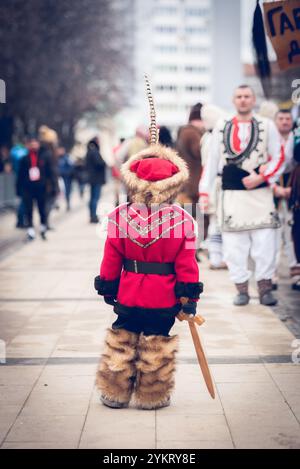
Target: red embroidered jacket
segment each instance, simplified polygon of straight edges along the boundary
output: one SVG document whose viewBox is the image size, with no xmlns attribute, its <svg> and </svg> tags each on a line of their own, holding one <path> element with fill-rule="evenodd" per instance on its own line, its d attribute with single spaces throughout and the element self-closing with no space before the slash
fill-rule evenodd
<svg viewBox="0 0 300 469">
<path fill-rule="evenodd" d="M 202 285 L 199 281 L 198 266 L 195 257 L 195 242 L 196 238 L 193 218 L 178 205 L 165 205 L 150 209 L 138 204 L 123 204 L 115 209 L 108 217 L 108 232 L 100 272 L 100 276 L 95 278 L 95 286 L 99 294 L 117 299 L 115 312 L 118 312 L 118 306 L 126 309 L 137 308 L 173 310 L 177 312 L 181 309 L 179 300 L 182 296 L 197 300 L 202 290 Z M 122 270 L 124 259 L 146 262 L 167 263 L 174 263 L 175 273 L 166 275 L 135 273 Z"/>
</svg>

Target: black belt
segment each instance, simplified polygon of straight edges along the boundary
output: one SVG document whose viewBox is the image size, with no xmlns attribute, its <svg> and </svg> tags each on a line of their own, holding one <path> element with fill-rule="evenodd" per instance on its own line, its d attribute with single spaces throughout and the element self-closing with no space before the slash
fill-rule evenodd
<svg viewBox="0 0 300 469">
<path fill-rule="evenodd" d="M 164 275 L 175 274 L 174 263 L 167 263 L 149 262 L 145 262 L 133 260 L 125 259 L 123 263 L 124 270 L 130 272 L 146 274 L 153 274 Z"/>
<path fill-rule="evenodd" d="M 244 170 L 233 164 L 228 164 L 223 167 L 222 182 L 222 190 L 247 190 L 242 181 L 242 179 L 250 174 L 249 172 Z M 262 183 L 254 189 L 257 189 L 268 186 L 267 182 Z M 259 166 L 253 170 L 257 173 L 259 173 Z"/>
</svg>

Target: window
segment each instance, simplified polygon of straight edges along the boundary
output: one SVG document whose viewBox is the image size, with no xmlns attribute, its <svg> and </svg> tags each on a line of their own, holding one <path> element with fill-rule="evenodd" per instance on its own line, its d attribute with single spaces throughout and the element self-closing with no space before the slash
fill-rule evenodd
<svg viewBox="0 0 300 469">
<path fill-rule="evenodd" d="M 161 46 L 156 46 L 155 48 L 158 52 L 167 53 L 173 53 L 177 52 L 177 46 L 169 45 L 159 45 Z"/>
<path fill-rule="evenodd" d="M 185 90 L 188 92 L 202 92 L 206 91 L 206 87 L 202 86 L 193 85 L 189 85 L 185 87 Z"/>
<path fill-rule="evenodd" d="M 176 111 L 178 110 L 178 106 L 177 104 L 169 103 L 162 103 L 160 104 L 159 105 L 159 109 L 162 111 Z"/>
<path fill-rule="evenodd" d="M 206 29 L 202 27 L 193 27 L 189 26 L 191 27 L 186 27 L 185 29 L 186 33 L 191 34 L 200 34 L 206 32 Z"/>
<path fill-rule="evenodd" d="M 175 33 L 177 32 L 177 28 L 174 26 L 156 26 L 155 29 L 155 31 L 161 33 L 165 33 L 170 34 Z"/>
<path fill-rule="evenodd" d="M 208 49 L 204 47 L 198 46 L 186 46 L 185 51 L 188 53 L 195 53 L 199 54 L 207 52 Z"/>
<path fill-rule="evenodd" d="M 188 65 L 186 66 L 185 67 L 185 71 L 191 73 L 197 73 L 208 72 L 208 68 L 204 66 L 200 66 Z"/>
<path fill-rule="evenodd" d="M 208 12 L 208 10 L 203 8 L 187 8 L 185 11 L 185 15 L 188 16 L 207 16 Z"/>
<path fill-rule="evenodd" d="M 175 85 L 170 85 L 172 84 L 168 85 L 164 84 L 165 85 L 156 85 L 156 90 L 159 91 L 165 91 L 169 92 L 170 91 L 172 92 L 177 91 L 177 86 Z"/>
<path fill-rule="evenodd" d="M 161 7 L 154 8 L 153 12 L 157 15 L 174 15 L 178 12 L 177 11 L 176 7 L 168 6 L 159 6 Z"/>
<path fill-rule="evenodd" d="M 165 72 L 176 72 L 178 71 L 178 67 L 177 65 L 167 64 L 158 64 L 160 65 L 156 65 L 155 69 L 158 71 Z"/>
</svg>

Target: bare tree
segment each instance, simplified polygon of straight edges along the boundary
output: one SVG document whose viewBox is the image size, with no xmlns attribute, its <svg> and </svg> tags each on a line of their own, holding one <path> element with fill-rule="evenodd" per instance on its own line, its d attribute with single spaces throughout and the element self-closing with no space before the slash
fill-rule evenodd
<svg viewBox="0 0 300 469">
<path fill-rule="evenodd" d="M 131 61 L 132 44 L 131 11 L 133 0 L 55 0 L 0 0 L 0 16 L 1 20 L 0 41 L 5 46 L 0 48 L 0 78 L 5 80 L 7 93 L 6 104 L 2 105 L 7 116 L 12 116 L 26 132 L 34 131 L 40 124 L 45 123 L 58 131 L 65 144 L 69 146 L 73 143 L 73 130 L 75 125 L 85 112 L 94 111 L 101 115 L 111 115 L 124 106 L 130 87 L 132 70 Z"/>
</svg>

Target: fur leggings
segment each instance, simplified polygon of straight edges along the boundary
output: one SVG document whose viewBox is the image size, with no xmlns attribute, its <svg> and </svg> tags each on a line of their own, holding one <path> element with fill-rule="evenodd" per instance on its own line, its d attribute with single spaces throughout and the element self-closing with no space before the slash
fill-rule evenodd
<svg viewBox="0 0 300 469">
<path fill-rule="evenodd" d="M 177 336 L 169 337 L 155 335 L 147 336 L 130 332 L 124 329 L 109 329 L 106 336 L 104 352 L 98 370 L 96 383 L 103 396 L 108 399 L 119 403 L 126 404 L 134 397 L 135 404 L 138 408 L 151 409 L 162 407 L 168 403 L 174 384 L 175 358 L 178 343 Z"/>
</svg>

